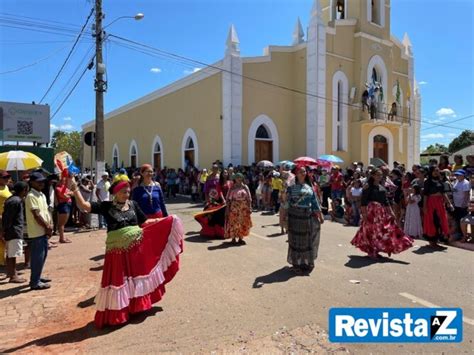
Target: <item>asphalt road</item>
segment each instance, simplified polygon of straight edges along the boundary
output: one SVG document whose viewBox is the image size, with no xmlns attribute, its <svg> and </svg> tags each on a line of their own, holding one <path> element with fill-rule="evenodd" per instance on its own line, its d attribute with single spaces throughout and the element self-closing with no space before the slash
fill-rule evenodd
<svg viewBox="0 0 474 355">
<path fill-rule="evenodd" d="M 286 237 L 278 234 L 277 217 L 253 214 L 254 229 L 245 246 L 232 247 L 220 240 L 206 240 L 197 236 L 200 227 L 193 219 L 193 214 L 201 208 L 186 203 L 170 204 L 168 209 L 182 218 L 187 233 L 181 271 L 167 288 L 167 293 L 154 314 L 139 322 L 119 328 L 112 332 L 87 340 L 84 350 L 88 352 L 161 352 L 258 351 L 263 349 L 330 352 L 334 351 L 364 353 L 460 353 L 472 351 L 474 334 L 473 269 L 473 252 L 450 247 L 443 251 L 432 253 L 423 241 L 417 241 L 413 249 L 378 262 L 373 262 L 349 244 L 357 229 L 326 221 L 323 225 L 319 257 L 312 276 L 296 277 L 287 269 L 286 257 L 287 249 Z M 460 344 L 374 344 L 368 345 L 346 344 L 329 344 L 323 339 L 328 326 L 328 312 L 331 307 L 425 307 L 433 304 L 445 307 L 462 307 L 464 314 L 464 341 Z M 299 343 L 294 347 L 283 347 L 285 342 Z"/>
</svg>

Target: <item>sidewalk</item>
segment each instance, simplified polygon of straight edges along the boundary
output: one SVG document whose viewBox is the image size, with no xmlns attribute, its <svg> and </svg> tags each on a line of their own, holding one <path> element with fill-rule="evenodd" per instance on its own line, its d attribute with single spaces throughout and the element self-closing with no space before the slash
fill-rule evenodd
<svg viewBox="0 0 474 355">
<path fill-rule="evenodd" d="M 65 352 L 80 352 L 80 343 L 71 344 L 64 338 L 69 330 L 84 326 L 84 337 L 87 333 L 87 328 L 92 329 L 94 313 L 93 301 L 100 281 L 104 249 L 105 231 L 91 231 L 83 233 L 68 233 L 68 237 L 74 242 L 70 244 L 61 244 L 49 251 L 43 275 L 52 279 L 51 288 L 47 290 L 37 291 L 30 291 L 28 284 L 9 284 L 5 278 L 5 269 L 0 267 L 0 331 L 2 338 L 0 352 L 4 352 L 8 350 L 43 353 L 48 352 L 60 353 Z M 22 269 L 23 277 L 29 280 L 30 269 Z M 23 266 L 23 261 L 20 257 L 20 270 Z"/>
</svg>

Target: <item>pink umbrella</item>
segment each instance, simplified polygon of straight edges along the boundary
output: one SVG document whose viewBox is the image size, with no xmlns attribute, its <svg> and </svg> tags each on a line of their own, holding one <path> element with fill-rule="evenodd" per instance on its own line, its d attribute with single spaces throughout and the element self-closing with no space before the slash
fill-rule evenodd
<svg viewBox="0 0 474 355">
<path fill-rule="evenodd" d="M 332 167 L 332 163 L 331 162 L 319 159 L 317 161 L 317 165 L 322 167 L 325 168 L 330 168 Z"/>
<path fill-rule="evenodd" d="M 308 157 L 304 156 L 306 157 L 300 157 L 294 160 L 294 163 L 298 165 L 302 165 L 307 166 L 312 165 L 316 165 L 318 164 L 316 160 L 314 158 Z"/>
</svg>

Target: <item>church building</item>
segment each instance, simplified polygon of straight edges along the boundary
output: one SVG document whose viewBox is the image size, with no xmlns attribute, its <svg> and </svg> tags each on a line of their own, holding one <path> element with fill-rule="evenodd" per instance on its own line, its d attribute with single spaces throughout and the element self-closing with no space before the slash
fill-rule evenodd
<svg viewBox="0 0 474 355">
<path fill-rule="evenodd" d="M 246 165 L 263 160 L 292 160 L 300 156 L 318 157 L 323 154 L 335 154 L 349 164 L 354 161 L 371 162 L 373 158 L 379 158 L 393 166 L 394 160 L 410 166 L 419 160 L 421 108 L 421 97 L 415 80 L 413 48 L 407 33 L 401 42 L 391 34 L 390 0 L 314 0 L 306 33 L 298 18 L 290 45 L 271 45 L 265 48 L 262 56 L 244 57 L 240 56 L 240 43 L 235 27 L 231 26 L 228 34 L 225 53 L 221 60 L 186 77 L 108 113 L 105 118 L 105 147 L 106 161 L 110 167 L 137 167 L 145 163 L 152 163 L 155 168 L 172 167 L 184 167 L 187 161 L 200 168 L 209 167 L 217 158 L 225 164 Z M 83 166 L 90 166 L 91 148 L 83 146 Z M 94 120 L 83 125 L 83 133 L 94 131 Z"/>
</svg>

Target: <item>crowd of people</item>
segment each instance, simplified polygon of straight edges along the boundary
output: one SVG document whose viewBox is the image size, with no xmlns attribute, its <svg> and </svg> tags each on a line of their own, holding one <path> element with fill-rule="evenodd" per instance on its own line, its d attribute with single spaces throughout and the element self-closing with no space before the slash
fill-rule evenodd
<svg viewBox="0 0 474 355">
<path fill-rule="evenodd" d="M 203 203 L 205 209 L 195 217 L 202 227 L 201 235 L 229 239 L 232 244 L 246 244 L 244 238 L 250 235 L 252 224 L 251 214 L 258 212 L 268 215 L 278 215 L 282 234 L 288 234 L 288 249 L 287 260 L 297 274 L 308 274 L 313 270 L 318 251 L 322 224 L 327 220 L 359 228 L 351 243 L 374 259 L 381 257 L 379 253 L 396 254 L 412 247 L 414 237 L 427 239 L 431 248 L 439 248 L 439 242 L 471 242 L 474 222 L 474 155 L 469 155 L 465 164 L 461 156 L 456 156 L 451 164 L 448 156 L 442 156 L 439 161 L 431 160 L 427 166 L 413 165 L 410 170 L 396 161 L 392 169 L 386 165 L 377 167 L 356 161 L 345 169 L 333 164 L 296 164 L 289 162 L 276 166 L 225 166 L 219 161 L 214 162 L 210 170 L 197 168 L 155 170 L 148 163 L 137 169 L 121 169 L 114 173 L 105 171 L 95 185 L 93 172 L 87 171 L 72 178 L 67 171 L 49 175 L 40 169 L 26 173 L 14 184 L 8 172 L 0 171 L 0 204 L 2 247 L 0 254 L 0 263 L 6 252 L 7 275 L 11 283 L 26 283 L 16 270 L 16 259 L 25 253 L 25 261 L 31 268 L 30 286 L 33 291 L 50 288 L 50 281 L 42 273 L 49 249 L 73 242 L 64 233 L 68 223 L 83 228 L 92 228 L 91 214 L 98 214 L 98 228 L 107 228 L 105 264 L 101 287 L 97 297 L 96 323 L 97 327 L 125 323 L 130 315 L 148 309 L 163 296 L 165 284 L 178 272 L 184 232 L 179 218 L 168 215 L 165 199 L 172 199 L 179 195 L 189 195 L 194 203 Z M 55 234 L 59 240 L 52 241 Z"/>
</svg>

